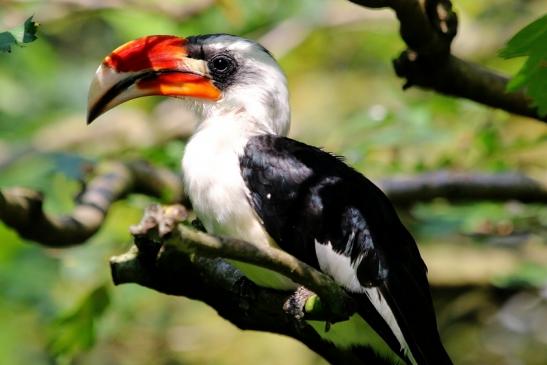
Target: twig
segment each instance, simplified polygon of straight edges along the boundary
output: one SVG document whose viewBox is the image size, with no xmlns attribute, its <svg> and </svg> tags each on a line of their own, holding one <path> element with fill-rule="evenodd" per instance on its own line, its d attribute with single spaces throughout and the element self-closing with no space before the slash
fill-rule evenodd
<svg viewBox="0 0 547 365">
<path fill-rule="evenodd" d="M 543 203 L 547 202 L 547 188 L 540 183 L 520 173 L 510 172 L 490 174 L 482 173 L 464 173 L 445 171 L 439 171 L 406 178 L 393 178 L 384 180 L 379 183 L 380 187 L 396 205 L 408 205 L 440 198 L 446 199 L 450 201 L 474 201 L 481 200 L 502 201 L 517 200 L 523 202 L 530 202 Z"/>
<path fill-rule="evenodd" d="M 531 100 L 523 91 L 511 92 L 506 92 L 508 78 L 486 68 L 473 63 L 462 60 L 451 54 L 451 43 L 457 31 L 458 22 L 450 0 L 349 0 L 365 7 L 378 8 L 388 7 L 394 10 L 400 23 L 400 33 L 408 48 L 394 62 L 395 73 L 400 77 L 406 79 L 404 89 L 414 86 L 431 89 L 444 94 L 465 98 L 513 113 L 530 117 L 547 122 L 547 117 L 540 117 L 536 108 L 531 106 Z"/>
<path fill-rule="evenodd" d="M 290 294 L 256 286 L 245 278 L 241 272 L 222 260 L 196 257 L 192 260 L 185 254 L 167 246 L 161 253 L 153 265 L 146 265 L 135 248 L 126 254 L 111 259 L 112 276 L 116 284 L 135 283 L 169 295 L 183 296 L 204 302 L 214 308 L 218 314 L 241 329 L 263 331 L 281 334 L 292 337 L 301 342 L 333 364 L 365 364 L 347 349 L 338 348 L 330 342 L 323 340 L 307 322 L 298 320 L 282 309 Z"/>
</svg>

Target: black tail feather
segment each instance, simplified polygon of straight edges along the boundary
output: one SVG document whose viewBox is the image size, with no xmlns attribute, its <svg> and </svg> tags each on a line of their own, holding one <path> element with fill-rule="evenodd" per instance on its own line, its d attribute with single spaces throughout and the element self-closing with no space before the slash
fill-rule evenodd
<svg viewBox="0 0 547 365">
<path fill-rule="evenodd" d="M 426 339 L 417 339 L 408 332 L 408 325 L 401 323 L 400 328 L 410 349 L 412 356 L 418 365 L 454 365 L 448 355 L 441 342 L 437 331 L 433 334 L 429 334 Z M 389 326 L 372 304 L 366 294 L 361 293 L 359 294 L 352 294 L 359 306 L 358 311 L 359 315 L 381 336 L 394 353 L 398 355 L 405 364 L 409 365 L 413 364 L 409 356 L 405 354 L 399 341 Z M 366 358 L 368 351 L 373 351 L 369 348 L 365 349 L 360 348 L 355 351 L 361 351 Z M 399 324 L 400 319 L 395 310 L 393 310 Z M 377 364 L 377 361 L 370 364 Z"/>
</svg>

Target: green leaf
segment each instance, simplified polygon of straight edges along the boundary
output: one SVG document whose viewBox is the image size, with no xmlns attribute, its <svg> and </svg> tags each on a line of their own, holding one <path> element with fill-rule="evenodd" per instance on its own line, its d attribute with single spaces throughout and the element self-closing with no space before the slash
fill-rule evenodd
<svg viewBox="0 0 547 365">
<path fill-rule="evenodd" d="M 110 295 L 106 284 L 93 289 L 76 307 L 60 316 L 52 325 L 48 347 L 50 352 L 55 356 L 59 358 L 71 358 L 84 351 L 89 349 L 94 345 L 96 337 L 96 322 L 104 313 L 110 303 Z"/>
<path fill-rule="evenodd" d="M 546 14 L 526 26 L 522 29 L 508 41 L 506 45 L 499 53 L 500 56 L 506 59 L 530 55 L 532 50 L 546 50 L 547 32 L 547 14 Z"/>
<path fill-rule="evenodd" d="M 29 43 L 37 39 L 36 33 L 39 24 L 33 21 L 33 16 L 31 16 L 21 25 L 10 30 L 0 33 L 0 52 L 11 52 L 11 47 L 15 45 L 19 46 L 23 46 L 24 44 Z"/>
<path fill-rule="evenodd" d="M 514 76 L 507 86 L 507 91 L 511 92 L 523 88 L 532 100 L 532 105 L 538 108 L 539 115 L 543 117 L 547 115 L 547 14 L 529 24 L 516 34 L 499 53 L 502 58 L 510 58 L 527 56 L 528 58 L 519 71 Z"/>
</svg>

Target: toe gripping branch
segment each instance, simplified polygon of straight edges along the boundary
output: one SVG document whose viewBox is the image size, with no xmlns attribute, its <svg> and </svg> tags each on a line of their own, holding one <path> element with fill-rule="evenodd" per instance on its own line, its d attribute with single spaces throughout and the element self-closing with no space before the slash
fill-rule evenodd
<svg viewBox="0 0 547 365">
<path fill-rule="evenodd" d="M 369 364 L 350 349 L 338 348 L 332 343 L 323 339 L 306 320 L 323 320 L 328 325 L 349 318 L 354 312 L 355 304 L 350 296 L 330 278 L 282 251 L 272 248 L 259 248 L 247 242 L 217 237 L 198 231 L 185 220 L 190 216 L 185 208 L 180 206 L 162 207 L 156 205 L 148 208 L 139 224 L 131 228 L 134 244 L 127 253 L 111 258 L 110 263 L 114 284 L 135 283 L 171 295 L 183 296 L 201 301 L 213 307 L 221 316 L 240 328 L 282 334 L 298 340 L 333 364 Z M 235 259 L 274 270 L 305 286 L 291 293 L 260 287 L 245 277 L 242 272 L 221 258 Z"/>
<path fill-rule="evenodd" d="M 146 209 L 141 222 L 130 229 L 135 244 L 127 253 L 111 258 L 112 275 L 115 284 L 135 282 L 169 294 L 182 295 L 202 300 L 207 288 L 226 290 L 242 299 L 251 300 L 264 297 L 263 292 L 277 298 L 271 303 L 279 303 L 279 310 L 297 320 L 323 320 L 333 323 L 348 319 L 355 311 L 355 304 L 352 298 L 329 277 L 283 251 L 268 247 L 261 247 L 242 241 L 213 236 L 196 230 L 196 224 L 187 222 L 189 212 L 181 205 L 164 206 L 152 205 Z M 244 277 L 243 273 L 221 258 L 231 259 L 249 263 L 276 271 L 303 285 L 293 293 L 289 294 L 257 286 Z M 245 293 L 252 292 L 250 296 L 242 295 L 240 288 L 242 280 L 254 284 L 246 287 Z"/>
</svg>

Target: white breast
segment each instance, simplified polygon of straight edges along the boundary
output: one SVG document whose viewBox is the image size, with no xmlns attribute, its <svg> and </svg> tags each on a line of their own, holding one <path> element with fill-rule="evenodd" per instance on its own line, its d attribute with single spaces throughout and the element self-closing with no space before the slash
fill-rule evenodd
<svg viewBox="0 0 547 365">
<path fill-rule="evenodd" d="M 258 245 L 276 245 L 272 238 L 268 235 L 248 200 L 248 190 L 241 175 L 239 159 L 250 136 L 237 127 L 234 123 L 219 121 L 220 122 L 200 129 L 191 139 L 186 147 L 182 162 L 184 187 L 192 203 L 194 211 L 208 232 L 217 235 L 240 239 Z M 247 276 L 260 285 L 282 289 L 294 287 L 294 283 L 278 274 L 268 270 L 250 266 L 236 264 Z"/>
<path fill-rule="evenodd" d="M 268 237 L 247 200 L 247 189 L 240 173 L 239 158 L 248 139 L 227 126 L 218 125 L 213 128 L 205 128 L 197 132 L 191 139 L 186 147 L 182 163 L 185 189 L 190 197 L 195 212 L 204 225 L 208 232 L 219 235 L 223 235 L 250 241 L 257 244 L 268 244 Z"/>
</svg>

